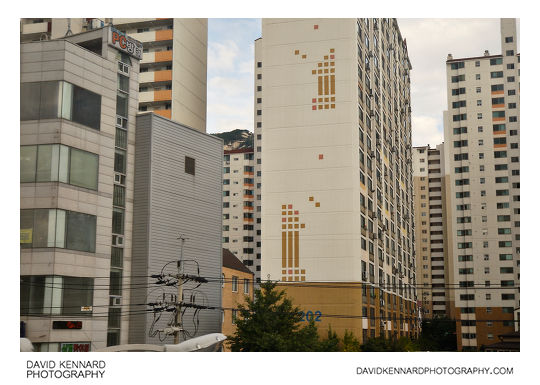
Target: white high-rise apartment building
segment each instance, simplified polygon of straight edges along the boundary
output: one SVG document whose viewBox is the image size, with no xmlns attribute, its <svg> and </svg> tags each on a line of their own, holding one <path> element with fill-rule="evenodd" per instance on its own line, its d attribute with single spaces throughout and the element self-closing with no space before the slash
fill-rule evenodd
<svg viewBox="0 0 540 385">
<path fill-rule="evenodd" d="M 450 310 L 457 321 L 458 348 L 464 350 L 474 350 L 497 341 L 497 336 L 514 330 L 514 314 L 519 307 L 520 217 L 520 182 L 519 169 L 520 89 L 519 56 L 517 48 L 516 19 L 501 19 L 501 55 L 491 55 L 486 51 L 484 56 L 456 59 L 449 55 L 447 62 L 448 109 L 445 113 L 444 151 L 445 155 L 445 177 L 447 183 L 449 282 L 456 290 L 449 290 Z"/>
<path fill-rule="evenodd" d="M 418 297 L 422 318 L 430 318 L 442 316 L 448 316 L 448 267 L 447 269 L 448 259 L 446 251 L 446 209 L 444 157 L 444 147 L 442 143 L 434 148 L 427 146 L 413 147 L 415 234 L 415 244 Z"/>
<path fill-rule="evenodd" d="M 262 117 L 262 278 L 280 281 L 295 303 L 326 333 L 329 325 L 341 335 L 347 329 L 361 339 L 378 336 L 415 335 L 417 328 L 415 257 L 413 253 L 413 194 L 409 73 L 411 69 L 406 45 L 395 19 L 262 19 L 262 39 L 256 41 L 256 63 L 260 62 L 260 78 L 256 79 L 256 98 L 261 98 L 262 106 L 257 114 Z M 359 314 L 363 317 L 334 317 Z"/>
<path fill-rule="evenodd" d="M 259 241 L 257 234 L 256 212 L 256 185 L 254 152 L 252 148 L 224 150 L 223 167 L 223 247 L 228 249 L 252 271 L 260 277 L 260 253 L 257 258 L 256 246 Z"/>
<path fill-rule="evenodd" d="M 21 41 L 40 41 L 60 38 L 109 25 L 143 43 L 143 56 L 140 64 L 139 91 L 139 111 L 150 111 L 206 133 L 207 45 L 207 19 L 151 18 L 48 18 L 21 19 Z"/>
</svg>

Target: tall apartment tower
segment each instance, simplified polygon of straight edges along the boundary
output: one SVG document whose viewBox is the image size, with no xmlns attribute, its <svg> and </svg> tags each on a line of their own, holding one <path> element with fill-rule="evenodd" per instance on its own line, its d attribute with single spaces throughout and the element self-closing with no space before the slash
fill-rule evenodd
<svg viewBox="0 0 540 385">
<path fill-rule="evenodd" d="M 419 308 L 422 318 L 430 318 L 449 315 L 448 296 L 448 281 L 446 243 L 446 194 L 444 176 L 444 147 L 442 143 L 434 148 L 428 146 L 414 147 L 413 151 L 415 234 L 416 265 Z"/>
<path fill-rule="evenodd" d="M 491 55 L 486 51 L 484 56 L 455 59 L 449 54 L 447 62 L 448 109 L 444 117 L 444 128 L 445 177 L 447 185 L 449 278 L 454 290 L 450 290 L 449 297 L 452 316 L 457 319 L 458 349 L 463 350 L 475 350 L 496 341 L 498 335 L 514 331 L 514 313 L 519 307 L 520 213 L 519 138 L 520 95 L 519 56 L 517 49 L 516 19 L 501 19 L 501 55 Z"/>
<path fill-rule="evenodd" d="M 139 111 L 150 111 L 206 133 L 207 46 L 208 34 L 207 19 L 181 19 L 165 18 L 161 19 L 91 18 L 50 18 L 48 19 L 21 19 L 21 41 L 49 40 L 59 38 L 105 26 L 112 25 L 117 29 L 143 43 L 143 55 L 140 65 L 140 76 Z"/>
<path fill-rule="evenodd" d="M 262 278 L 278 281 L 292 299 L 306 314 L 305 320 L 314 319 L 321 332 L 326 333 L 329 325 L 340 334 L 350 330 L 361 340 L 371 337 L 414 335 L 418 326 L 415 257 L 413 253 L 413 197 L 409 62 L 406 45 L 395 19 L 262 19 L 262 39 L 256 42 L 256 56 L 261 62 L 261 93 L 255 96 L 262 98 L 262 243 Z"/>
<path fill-rule="evenodd" d="M 92 351 L 111 345 L 127 342 L 129 291 L 127 287 L 131 273 L 135 123 L 137 109 L 139 60 L 142 55 L 142 44 L 108 27 L 57 40 L 21 43 L 21 68 L 20 199 L 21 289 L 20 314 L 25 326 L 25 334 L 39 351 Z M 121 37 L 127 44 L 123 49 L 118 42 Z"/>
<path fill-rule="evenodd" d="M 258 272 L 260 277 L 260 257 L 256 258 L 256 244 L 257 240 L 256 231 L 255 206 L 256 199 L 255 184 L 255 164 L 253 147 L 244 149 L 224 150 L 223 168 L 223 246 L 227 248 L 253 272 Z"/>
</svg>

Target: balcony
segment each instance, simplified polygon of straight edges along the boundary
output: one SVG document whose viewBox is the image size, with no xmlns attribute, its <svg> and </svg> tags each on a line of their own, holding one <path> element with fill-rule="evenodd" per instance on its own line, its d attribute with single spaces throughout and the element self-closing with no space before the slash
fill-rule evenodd
<svg viewBox="0 0 540 385">
<path fill-rule="evenodd" d="M 49 29 L 49 22 L 41 22 L 43 23 L 38 23 L 22 24 L 22 26 L 21 31 L 22 35 L 36 34 L 47 33 Z"/>
</svg>

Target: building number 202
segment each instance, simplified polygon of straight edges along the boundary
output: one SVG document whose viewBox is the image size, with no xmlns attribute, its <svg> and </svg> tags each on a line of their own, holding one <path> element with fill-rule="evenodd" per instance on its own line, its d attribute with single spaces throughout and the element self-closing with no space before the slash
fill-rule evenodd
<svg viewBox="0 0 540 385">
<path fill-rule="evenodd" d="M 304 321 L 309 322 L 313 320 L 313 321 L 317 322 L 321 322 L 321 319 L 320 319 L 322 315 L 321 311 L 317 311 L 313 312 L 311 310 L 304 313 L 302 310 L 301 315 L 301 320 L 299 321 Z"/>
</svg>

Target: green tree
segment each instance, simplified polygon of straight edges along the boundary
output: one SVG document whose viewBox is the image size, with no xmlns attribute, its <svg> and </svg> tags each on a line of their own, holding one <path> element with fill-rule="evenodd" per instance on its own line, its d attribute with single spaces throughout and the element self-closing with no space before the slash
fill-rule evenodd
<svg viewBox="0 0 540 385">
<path fill-rule="evenodd" d="M 436 317 L 432 319 L 424 319 L 422 322 L 422 330 L 418 341 L 420 350 L 425 351 L 457 351 L 456 326 L 455 321 L 452 320 L 446 317 Z"/>
<path fill-rule="evenodd" d="M 328 332 L 327 339 L 322 339 L 319 343 L 318 351 L 323 352 L 334 352 L 341 351 L 340 346 L 340 340 L 335 331 L 332 331 L 331 327 L 330 325 Z"/>
<path fill-rule="evenodd" d="M 236 320 L 236 331 L 234 335 L 228 337 L 228 343 L 232 351 L 259 352 L 263 351 L 268 352 L 302 352 L 319 350 L 319 341 L 316 328 L 313 322 L 301 328 L 300 322 L 302 317 L 299 307 L 293 307 L 292 303 L 285 295 L 285 291 L 276 290 L 276 284 L 271 282 L 265 282 L 255 292 L 254 300 L 247 298 L 247 304 L 238 306 L 238 316 Z"/>
<path fill-rule="evenodd" d="M 346 352 L 357 352 L 362 351 L 360 342 L 358 340 L 354 335 L 353 333 L 346 330 L 344 334 L 343 338 L 341 342 L 341 351 Z"/>
</svg>

